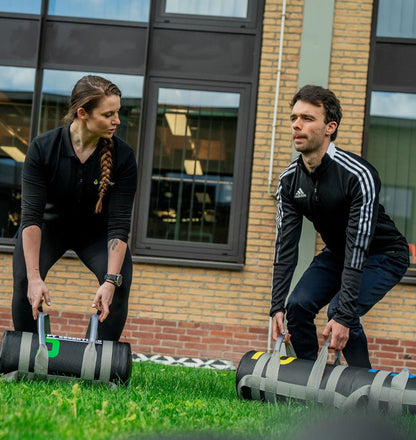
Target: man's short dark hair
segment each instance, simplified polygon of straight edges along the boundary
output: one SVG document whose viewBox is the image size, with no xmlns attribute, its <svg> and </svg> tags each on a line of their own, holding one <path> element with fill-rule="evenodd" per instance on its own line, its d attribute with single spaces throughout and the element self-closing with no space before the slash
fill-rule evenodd
<svg viewBox="0 0 416 440">
<path fill-rule="evenodd" d="M 325 124 L 334 121 L 337 123 L 337 128 L 331 136 L 331 142 L 336 139 L 338 130 L 342 117 L 342 111 L 340 102 L 333 92 L 320 86 L 308 85 L 304 85 L 294 96 L 290 104 L 292 109 L 296 102 L 300 100 L 303 101 L 308 102 L 316 106 L 320 106 L 323 105 L 325 112 Z"/>
</svg>

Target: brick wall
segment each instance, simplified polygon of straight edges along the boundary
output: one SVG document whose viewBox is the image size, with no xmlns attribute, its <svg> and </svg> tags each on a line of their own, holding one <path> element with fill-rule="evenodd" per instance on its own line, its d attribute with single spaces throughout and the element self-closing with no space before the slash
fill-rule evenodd
<svg viewBox="0 0 416 440">
<path fill-rule="evenodd" d="M 128 319 L 122 338 L 131 343 L 134 352 L 150 355 L 161 354 L 176 356 L 232 360 L 236 365 L 244 353 L 252 349 L 263 350 L 267 349 L 268 319 L 276 208 L 274 199 L 270 194 L 275 192 L 279 172 L 290 163 L 292 151 L 288 119 L 289 103 L 297 88 L 298 71 L 303 15 L 303 0 L 288 0 L 287 4 L 275 146 L 274 177 L 269 194 L 268 187 L 269 162 L 278 58 L 282 0 L 266 0 L 255 140 L 252 171 L 250 203 L 243 215 L 248 215 L 246 258 L 244 270 L 235 271 L 179 267 L 135 263 Z M 360 154 L 363 128 L 372 5 L 372 0 L 356 1 L 337 0 L 335 4 L 334 26 L 329 85 L 338 95 L 343 106 L 344 114 L 337 141 L 339 146 Z M 362 320 L 369 337 L 373 366 L 387 369 L 416 368 L 412 358 L 416 357 L 415 328 L 415 287 L 400 284 Z M 47 282 L 53 298 L 50 314 L 53 333 L 80 336 L 85 334 L 89 316 L 94 311 L 90 307 L 96 288 L 94 276 L 76 259 L 64 258 L 49 273 Z M 0 254 L 0 332 L 11 328 L 10 308 L 12 287 L 11 254 Z M 317 319 L 318 331 L 323 329 L 325 322 L 325 310 Z"/>
</svg>

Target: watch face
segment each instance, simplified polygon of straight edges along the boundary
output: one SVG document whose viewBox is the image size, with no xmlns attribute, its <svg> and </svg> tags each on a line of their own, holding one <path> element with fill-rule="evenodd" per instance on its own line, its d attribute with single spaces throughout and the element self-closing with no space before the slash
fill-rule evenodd
<svg viewBox="0 0 416 440">
<path fill-rule="evenodd" d="M 120 287 L 122 283 L 123 278 L 121 274 L 114 275 L 112 274 L 106 274 L 105 277 L 106 280 L 110 280 L 115 283 L 116 287 Z"/>
</svg>

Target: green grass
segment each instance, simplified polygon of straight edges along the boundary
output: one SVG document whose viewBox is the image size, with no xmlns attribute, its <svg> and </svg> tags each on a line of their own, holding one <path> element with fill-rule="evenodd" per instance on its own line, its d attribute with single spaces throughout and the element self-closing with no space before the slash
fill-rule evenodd
<svg viewBox="0 0 416 440">
<path fill-rule="evenodd" d="M 134 363 L 131 386 L 112 389 L 105 385 L 96 385 L 74 382 L 39 382 L 31 381 L 10 382 L 0 381 L 0 439 L 78 439 L 129 439 L 173 437 L 211 438 L 215 436 L 228 439 L 272 439 L 289 438 L 298 429 L 310 421 L 328 416 L 328 411 L 306 403 L 287 402 L 278 404 L 268 404 L 257 401 L 244 401 L 237 398 L 235 390 L 235 371 L 210 370 L 194 368 L 166 366 L 149 362 Z M 416 439 L 416 416 L 398 416 L 394 420 Z"/>
</svg>

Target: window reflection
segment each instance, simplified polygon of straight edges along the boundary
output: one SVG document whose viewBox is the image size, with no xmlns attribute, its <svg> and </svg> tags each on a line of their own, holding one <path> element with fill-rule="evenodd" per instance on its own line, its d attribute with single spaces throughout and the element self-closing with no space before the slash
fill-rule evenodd
<svg viewBox="0 0 416 440">
<path fill-rule="evenodd" d="M 388 213 L 394 220 L 400 231 L 404 234 L 411 245 L 409 249 L 412 267 L 416 268 L 416 207 L 416 94 L 373 92 L 371 96 L 369 143 L 368 150 L 368 160 L 378 169 L 382 182 L 382 189 L 380 195 L 380 201 Z"/>
<path fill-rule="evenodd" d="M 131 21 L 144 22 L 148 22 L 149 8 L 150 0 L 64 0 L 49 0 L 49 7 L 48 14 L 53 15 L 75 17 L 94 18 L 101 19 Z"/>
<path fill-rule="evenodd" d="M 62 125 L 62 120 L 67 111 L 70 95 L 73 87 L 78 80 L 83 76 L 90 73 L 81 72 L 49 70 L 45 70 L 43 80 L 42 95 L 41 114 L 39 130 L 41 133 Z M 98 73 L 96 75 L 103 76 L 116 84 L 120 89 L 122 93 L 120 116 L 121 123 L 117 130 L 116 134 L 127 142 L 133 148 L 137 150 L 139 123 L 142 95 L 143 77 L 139 76 Z"/>
<path fill-rule="evenodd" d="M 201 0 L 166 0 L 165 12 L 169 13 L 186 14 L 193 15 L 216 16 L 242 18 L 247 18 L 248 12 L 248 0 L 229 0 L 225 1 Z"/>
<path fill-rule="evenodd" d="M 159 92 L 153 163 L 151 194 L 148 222 L 147 237 L 152 238 L 198 242 L 227 243 L 231 205 L 235 148 L 239 100 L 239 94 L 161 88 Z"/>
<path fill-rule="evenodd" d="M 41 0 L 21 0 L 13 2 L 9 0 L 0 0 L 0 12 L 18 13 L 35 14 L 40 14 L 41 8 Z"/>
<path fill-rule="evenodd" d="M 379 0 L 379 4 L 377 26 L 377 36 L 387 37 L 408 38 L 416 38 L 416 28 L 414 24 L 416 21 L 416 5 L 414 1 L 404 0 Z"/>
<path fill-rule="evenodd" d="M 0 66 L 0 237 L 13 238 L 17 231 L 20 221 L 21 175 L 23 163 L 28 146 L 35 73 L 35 69 Z"/>
</svg>

